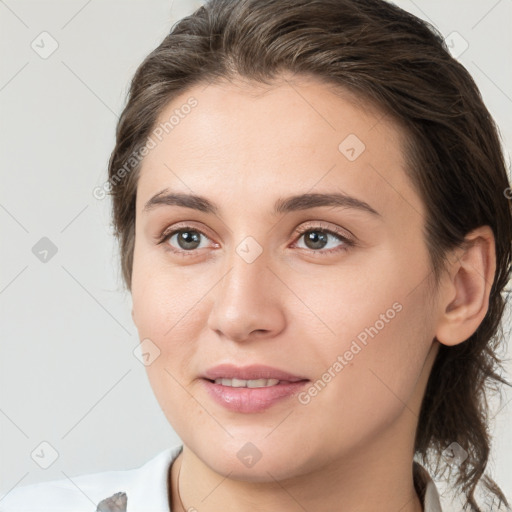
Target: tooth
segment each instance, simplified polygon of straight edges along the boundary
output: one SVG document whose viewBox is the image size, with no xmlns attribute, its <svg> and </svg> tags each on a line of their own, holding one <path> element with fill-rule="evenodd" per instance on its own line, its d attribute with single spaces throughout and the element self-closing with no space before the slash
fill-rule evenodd
<svg viewBox="0 0 512 512">
<path fill-rule="evenodd" d="M 219 378 L 214 380 L 215 384 L 221 384 L 225 386 L 232 387 L 237 387 L 258 388 L 267 387 L 277 385 L 280 381 L 277 379 L 252 379 L 248 380 L 240 379 L 235 379 Z"/>
<path fill-rule="evenodd" d="M 249 380 L 247 383 L 247 387 L 252 388 L 257 388 L 266 387 L 267 385 L 267 379 L 255 379 L 253 380 Z"/>
</svg>

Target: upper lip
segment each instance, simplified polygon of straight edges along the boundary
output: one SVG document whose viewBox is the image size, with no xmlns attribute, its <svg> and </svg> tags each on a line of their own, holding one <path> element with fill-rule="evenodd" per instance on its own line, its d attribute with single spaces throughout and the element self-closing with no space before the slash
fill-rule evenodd
<svg viewBox="0 0 512 512">
<path fill-rule="evenodd" d="M 296 382 L 310 379 L 296 375 L 290 373 L 279 369 L 264 365 L 253 365 L 241 367 L 238 367 L 232 364 L 222 364 L 217 366 L 210 368 L 204 373 L 203 377 L 209 380 L 215 380 L 221 378 L 232 379 L 234 378 L 244 380 L 267 379 L 276 379 L 283 381 Z"/>
</svg>

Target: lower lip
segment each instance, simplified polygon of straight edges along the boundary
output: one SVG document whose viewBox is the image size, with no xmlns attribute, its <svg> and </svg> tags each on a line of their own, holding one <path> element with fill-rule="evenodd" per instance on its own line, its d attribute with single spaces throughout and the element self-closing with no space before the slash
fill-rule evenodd
<svg viewBox="0 0 512 512">
<path fill-rule="evenodd" d="M 297 394 L 309 381 L 305 380 L 291 383 L 291 382 L 260 388 L 251 388 L 223 386 L 222 384 L 217 384 L 206 379 L 201 379 L 211 397 L 219 404 L 232 411 L 243 413 L 252 413 L 264 411 L 279 401 Z"/>
</svg>

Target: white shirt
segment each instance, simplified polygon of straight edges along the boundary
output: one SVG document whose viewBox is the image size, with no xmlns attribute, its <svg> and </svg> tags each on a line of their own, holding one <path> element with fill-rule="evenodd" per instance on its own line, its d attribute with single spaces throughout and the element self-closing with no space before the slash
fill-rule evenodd
<svg viewBox="0 0 512 512">
<path fill-rule="evenodd" d="M 0 497 L 0 512 L 95 512 L 100 502 L 120 492 L 125 492 L 127 496 L 127 505 L 126 512 L 170 512 L 167 482 L 169 467 L 182 451 L 183 444 L 162 451 L 139 468 L 129 470 L 107 471 L 24 486 L 15 488 Z M 423 502 L 424 512 L 442 512 L 437 488 L 427 472 L 419 463 L 414 462 L 414 477 L 417 487 L 422 490 L 419 494 Z"/>
</svg>

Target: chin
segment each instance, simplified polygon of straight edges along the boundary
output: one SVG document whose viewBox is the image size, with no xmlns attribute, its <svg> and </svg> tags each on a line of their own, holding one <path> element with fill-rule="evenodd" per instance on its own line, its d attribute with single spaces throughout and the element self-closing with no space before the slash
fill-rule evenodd
<svg viewBox="0 0 512 512">
<path fill-rule="evenodd" d="M 247 435 L 242 442 L 235 438 L 226 443 L 221 441 L 198 447 L 200 450 L 193 450 L 203 463 L 217 473 L 225 476 L 229 474 L 229 479 L 251 482 L 266 482 L 290 478 L 308 472 L 308 470 L 301 471 L 301 468 L 307 468 L 307 456 L 302 460 L 298 458 L 296 443 L 287 450 L 283 450 L 282 443 L 271 444 L 270 440 L 257 442 L 245 441 L 251 437 Z"/>
</svg>

